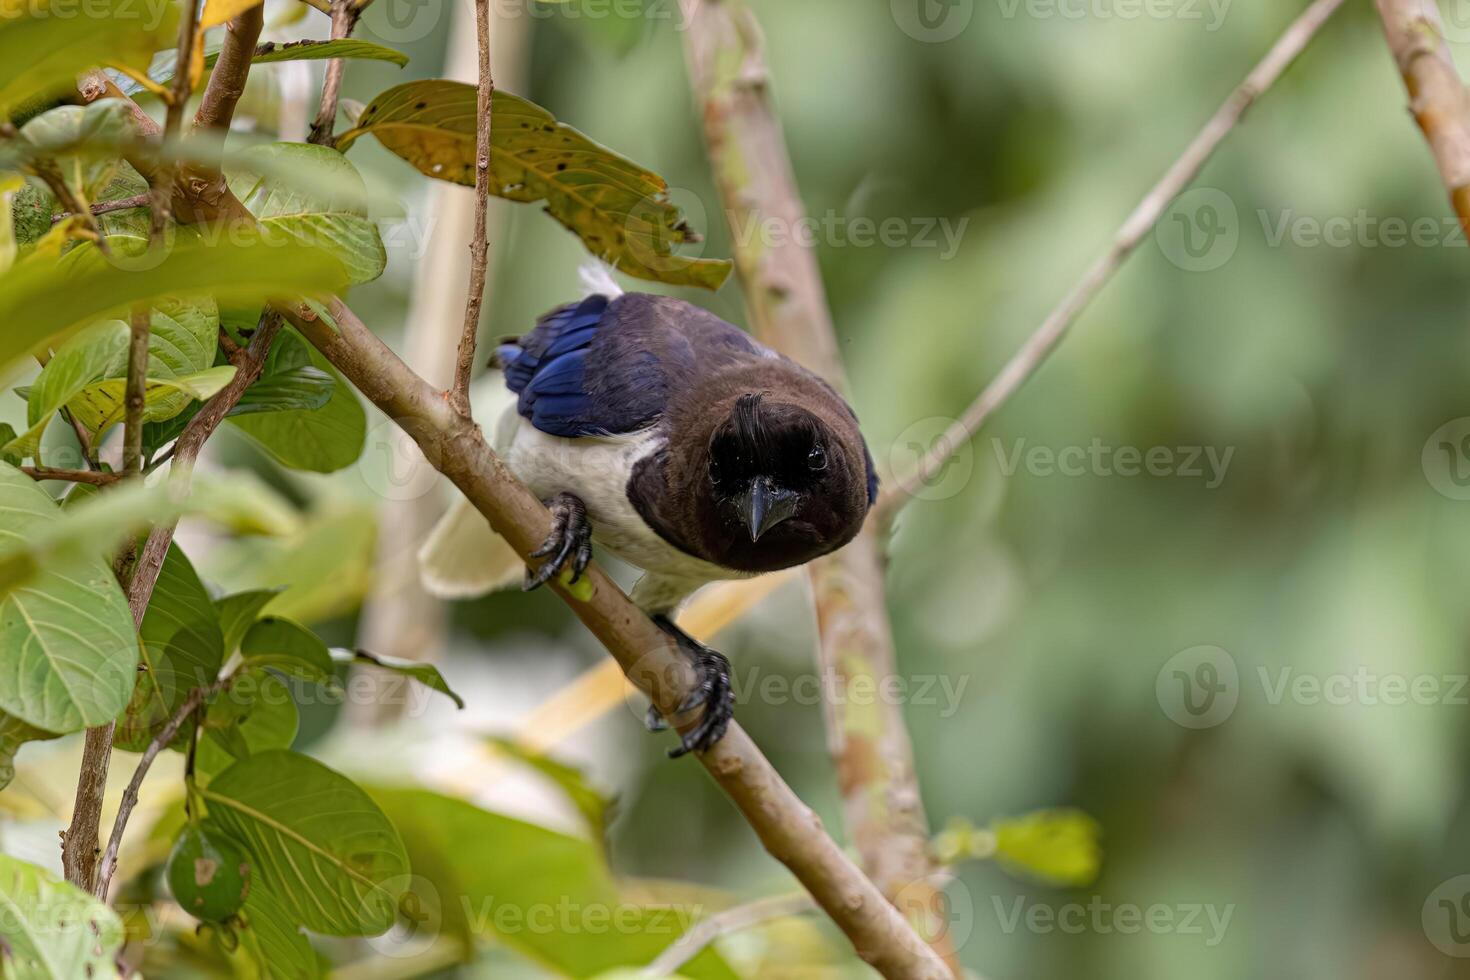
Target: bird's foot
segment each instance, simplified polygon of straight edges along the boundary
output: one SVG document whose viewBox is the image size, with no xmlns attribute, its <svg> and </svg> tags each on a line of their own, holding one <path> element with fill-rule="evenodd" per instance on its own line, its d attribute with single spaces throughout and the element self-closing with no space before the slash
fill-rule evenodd
<svg viewBox="0 0 1470 980">
<path fill-rule="evenodd" d="M 552 530 L 541 547 L 531 554 L 531 558 L 548 558 L 535 570 L 528 567 L 523 586 L 524 591 L 530 591 L 548 582 L 570 563 L 571 572 L 570 583 L 576 583 L 592 558 L 591 525 L 588 519 L 585 504 L 576 495 L 562 491 L 546 502 L 554 518 Z"/>
<path fill-rule="evenodd" d="M 680 650 L 692 660 L 698 679 L 696 686 L 679 706 L 678 713 L 682 714 L 702 706 L 704 710 L 699 722 L 681 737 L 681 744 L 668 752 L 669 758 L 678 758 L 692 751 L 705 752 L 724 736 L 734 712 L 734 693 L 731 685 L 730 664 L 724 655 L 699 643 L 677 627 L 667 617 L 657 616 L 653 621 L 675 640 Z M 650 706 L 645 722 L 650 731 L 661 731 L 669 728 L 668 724 L 656 707 Z"/>
</svg>

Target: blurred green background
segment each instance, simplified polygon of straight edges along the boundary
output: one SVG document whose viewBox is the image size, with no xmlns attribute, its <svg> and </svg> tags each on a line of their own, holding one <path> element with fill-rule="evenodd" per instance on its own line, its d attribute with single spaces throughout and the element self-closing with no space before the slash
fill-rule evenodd
<svg viewBox="0 0 1470 980">
<path fill-rule="evenodd" d="M 904 705 L 931 824 L 1071 805 L 1103 826 L 1103 875 L 1086 889 L 1039 887 L 989 864 L 961 865 L 951 886 L 953 936 L 965 965 L 987 978 L 1437 978 L 1468 974 L 1470 838 L 1466 750 L 1470 624 L 1462 594 L 1470 550 L 1469 256 L 1368 3 L 1346 8 L 1222 147 L 1192 192 L 1180 200 L 1046 365 L 941 478 L 904 511 L 890 551 L 889 596 L 902 676 L 932 691 Z M 920 0 L 950 19 L 930 32 L 911 3 L 756 0 L 775 94 L 820 258 L 860 417 L 881 469 L 901 468 L 964 407 L 1108 242 L 1119 223 L 1302 6 L 1244 0 L 1135 6 L 1126 1 Z M 715 257 L 731 254 L 686 78 L 675 4 L 576 0 L 554 10 L 497 2 L 497 28 L 520 37 L 521 82 L 506 86 L 667 178 Z M 433 774 L 455 769 L 468 732 L 512 731 L 529 710 L 603 656 L 554 596 L 513 594 L 458 604 L 390 655 L 438 651 L 447 677 L 472 703 L 464 716 L 438 705 L 392 723 L 325 709 L 308 718 L 302 739 L 346 767 Z M 617 798 L 609 857 L 619 875 L 686 880 L 752 896 L 792 885 L 697 764 L 664 761 L 665 739 L 643 732 L 636 703 L 601 716 L 555 749 Z M 338 644 L 360 639 L 364 618 L 412 589 L 412 551 L 372 557 L 388 427 L 374 427 L 365 463 L 326 479 L 270 476 L 322 516 L 321 537 L 290 556 L 204 542 L 206 574 L 231 586 L 290 576 L 307 617 Z M 762 678 L 811 679 L 814 636 L 805 588 L 786 589 L 718 638 L 744 685 L 737 715 L 778 768 L 835 831 L 842 821 L 819 708 L 810 698 L 761 697 Z M 535 210 L 498 202 L 485 337 L 515 334 L 576 293 L 581 244 Z M 385 215 L 390 270 L 351 299 L 372 328 L 401 345 L 437 199 L 406 164 L 365 140 L 350 155 L 372 183 L 403 202 L 404 216 Z M 364 102 L 393 82 L 442 74 L 452 3 L 430 0 L 413 38 L 369 15 L 361 34 L 406 49 L 410 67 L 351 63 L 344 93 Z M 472 789 L 487 806 L 537 813 L 535 796 L 513 779 Z M 267 132 L 283 98 L 280 82 L 256 77 L 247 104 Z M 717 294 L 680 294 L 742 324 L 742 296 L 733 280 Z M 791 966 L 789 976 L 860 972 L 836 938 L 824 965 Z M 499 957 L 457 975 L 536 975 Z M 243 439 L 221 435 L 216 452 L 242 465 L 255 459 Z M 865 222 L 896 229 L 887 242 L 857 244 Z M 1059 472 L 1046 455 L 1071 449 L 1080 466 Z M 1119 472 L 1154 449 L 1154 472 Z"/>
</svg>

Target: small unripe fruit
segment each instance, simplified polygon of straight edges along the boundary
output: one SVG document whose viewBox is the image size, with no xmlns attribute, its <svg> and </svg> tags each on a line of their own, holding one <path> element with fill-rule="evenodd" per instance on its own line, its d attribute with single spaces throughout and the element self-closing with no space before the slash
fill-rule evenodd
<svg viewBox="0 0 1470 980">
<path fill-rule="evenodd" d="M 231 917 L 241 909 L 249 892 L 250 868 L 244 853 L 232 840 L 207 832 L 198 826 L 189 826 L 182 834 L 171 853 L 166 872 L 170 889 L 180 907 L 202 921 L 221 922 Z"/>
</svg>

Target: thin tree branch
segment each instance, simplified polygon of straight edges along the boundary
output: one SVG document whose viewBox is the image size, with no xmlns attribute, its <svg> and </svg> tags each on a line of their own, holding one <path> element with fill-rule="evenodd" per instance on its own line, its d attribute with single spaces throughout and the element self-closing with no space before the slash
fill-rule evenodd
<svg viewBox="0 0 1470 980">
<path fill-rule="evenodd" d="M 192 88 L 191 67 L 198 28 L 199 5 L 191 0 L 186 0 L 180 22 L 175 61 L 175 73 L 167 104 L 162 140 L 165 144 L 178 137 Z M 149 248 L 157 248 L 160 244 L 170 215 L 174 184 L 179 170 L 176 166 L 165 162 L 151 182 L 149 199 L 150 215 Z"/>
<path fill-rule="evenodd" d="M 813 910 L 813 904 L 809 896 L 803 893 L 768 897 L 722 911 L 698 922 L 666 948 L 657 958 L 640 972 L 644 976 L 652 978 L 667 976 L 674 973 L 706 947 L 720 938 L 777 919 L 796 915 Z"/>
<path fill-rule="evenodd" d="M 341 83 L 346 63 L 345 59 L 335 58 L 329 60 L 326 67 L 319 109 L 308 137 L 308 143 L 331 146 L 337 114 Z M 349 38 L 356 25 L 361 9 L 356 0 L 331 0 L 331 39 Z"/>
<path fill-rule="evenodd" d="M 124 478 L 123 474 L 88 470 L 78 470 L 39 466 L 21 466 L 22 472 L 36 480 L 53 480 L 101 486 L 107 486 Z"/>
<path fill-rule="evenodd" d="M 470 249 L 471 264 L 462 335 L 458 347 L 455 374 L 449 397 L 452 408 L 467 418 L 470 414 L 469 387 L 473 367 L 485 287 L 488 249 L 486 223 L 486 214 L 488 197 L 493 83 L 491 67 L 489 24 L 489 0 L 475 0 L 478 53 L 477 125 L 474 228 Z"/>
<path fill-rule="evenodd" d="M 101 215 L 117 211 L 150 207 L 150 194 L 140 194 L 124 198 L 90 204 L 89 210 L 92 215 Z M 52 225 L 58 223 L 71 215 L 68 210 L 52 215 Z"/>
<path fill-rule="evenodd" d="M 112 878 L 115 873 L 122 839 L 128 822 L 138 802 L 141 786 L 156 757 L 168 747 L 190 716 L 198 709 L 205 699 L 223 688 L 228 681 L 220 680 L 205 688 L 194 688 L 172 717 L 147 746 L 121 799 L 110 836 L 101 863 L 101 869 L 95 895 L 105 902 Z"/>
<path fill-rule="evenodd" d="M 1030 378 L 1062 340 L 1073 323 L 1154 226 L 1174 199 L 1190 184 L 1248 109 L 1279 79 L 1341 5 L 1343 0 L 1315 0 L 1283 33 L 1261 61 L 1210 118 L 1181 155 L 1132 212 L 1115 235 L 1113 241 L 958 420 L 953 423 L 914 470 L 882 495 L 875 517 L 880 526 L 887 526 L 915 491 L 936 475 L 951 456 L 969 441 L 990 416 Z"/>
<path fill-rule="evenodd" d="M 1460 77 L 1444 37 L 1444 28 L 1435 0 L 1376 0 L 1388 45 L 1404 81 L 1410 99 L 1410 109 L 1429 146 L 1462 227 L 1470 235 L 1470 95 Z"/>
<path fill-rule="evenodd" d="M 805 217 L 781 127 L 772 104 L 759 27 L 746 5 L 736 0 L 683 0 L 686 57 L 704 125 L 707 148 L 724 209 L 733 227 L 774 220 L 796 228 Z M 913 750 L 900 705 L 892 702 L 856 712 L 846 699 L 825 699 L 824 716 L 843 801 L 846 828 L 876 886 L 928 935 L 937 937 L 936 948 L 957 974 L 960 966 L 945 932 L 932 921 L 941 881 L 928 851 L 929 831 L 919 789 Z M 895 645 L 887 610 L 882 555 L 876 529 L 871 525 L 841 551 L 807 565 L 816 608 L 821 672 L 833 691 L 855 684 L 881 685 L 898 672 Z M 777 242 L 735 235 L 735 257 L 753 326 L 759 338 L 814 370 L 840 390 L 845 388 L 845 375 L 815 254 L 794 235 Z"/>
<path fill-rule="evenodd" d="M 139 476 L 142 471 L 142 441 L 147 388 L 147 377 L 151 316 L 149 307 L 145 304 L 132 309 L 130 320 L 130 340 L 127 373 L 125 382 L 123 471 L 126 476 Z"/>
<path fill-rule="evenodd" d="M 824 831 L 818 817 L 793 793 L 738 724 L 732 723 L 724 739 L 698 757 L 740 810 L 771 854 L 784 863 L 852 942 L 859 955 L 887 977 L 949 979 L 950 971 Z M 538 547 L 552 524 L 547 510 L 490 449 L 477 425 L 451 408 L 441 392 L 416 375 L 338 299 L 330 307 L 336 330 L 292 308 L 281 311 L 353 384 L 418 443 L 430 464 L 447 476 L 523 559 Z M 556 578 L 551 585 L 643 691 L 647 692 L 666 717 L 679 717 L 678 706 L 694 681 L 689 663 L 670 646 L 670 641 L 594 562 L 573 594 Z"/>
</svg>

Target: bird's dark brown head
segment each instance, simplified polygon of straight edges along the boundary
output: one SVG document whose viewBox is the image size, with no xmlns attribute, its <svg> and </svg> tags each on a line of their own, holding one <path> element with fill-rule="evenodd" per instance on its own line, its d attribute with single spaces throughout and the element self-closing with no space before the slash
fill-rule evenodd
<svg viewBox="0 0 1470 980">
<path fill-rule="evenodd" d="M 768 395 L 749 393 L 740 395 L 707 440 L 705 471 L 695 494 L 696 522 L 707 556 L 724 567 L 757 573 L 802 564 L 844 545 L 859 532 L 870 504 L 870 470 L 865 446 L 850 413 L 828 420 L 812 409 Z"/>
</svg>

